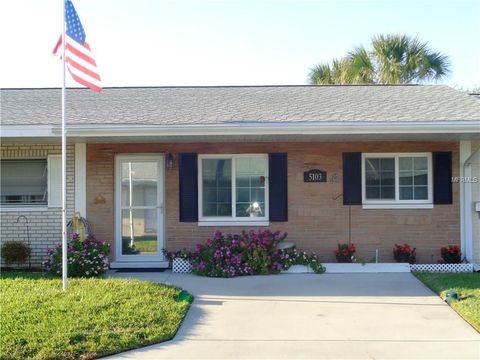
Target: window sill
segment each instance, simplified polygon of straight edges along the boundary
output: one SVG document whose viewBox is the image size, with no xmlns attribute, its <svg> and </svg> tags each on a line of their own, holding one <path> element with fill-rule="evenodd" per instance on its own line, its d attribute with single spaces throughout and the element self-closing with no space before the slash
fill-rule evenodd
<svg viewBox="0 0 480 360">
<path fill-rule="evenodd" d="M 433 209 L 434 205 L 432 204 L 426 203 L 428 204 L 363 204 L 362 207 L 364 209 Z"/>
<path fill-rule="evenodd" d="M 8 206 L 2 205 L 0 208 L 0 212 L 44 212 L 49 210 L 49 206 Z"/>
<path fill-rule="evenodd" d="M 197 226 L 206 227 L 233 226 L 269 226 L 269 221 L 199 221 Z"/>
</svg>

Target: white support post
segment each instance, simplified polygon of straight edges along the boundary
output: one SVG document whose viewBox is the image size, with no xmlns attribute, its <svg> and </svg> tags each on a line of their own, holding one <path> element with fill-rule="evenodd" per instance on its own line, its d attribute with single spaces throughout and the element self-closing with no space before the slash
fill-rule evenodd
<svg viewBox="0 0 480 360">
<path fill-rule="evenodd" d="M 86 202 L 86 143 L 76 143 L 75 146 L 75 212 L 79 212 L 81 216 L 85 218 L 87 217 Z"/>
<path fill-rule="evenodd" d="M 471 141 L 460 141 L 459 152 L 460 150 L 459 168 L 460 184 L 459 182 L 460 190 L 460 222 L 461 250 L 464 257 L 470 262 L 472 258 L 472 233 L 471 210 L 472 203 L 471 196 L 471 189 L 465 181 L 465 179 L 468 175 L 466 172 L 465 162 L 471 154 Z"/>
</svg>

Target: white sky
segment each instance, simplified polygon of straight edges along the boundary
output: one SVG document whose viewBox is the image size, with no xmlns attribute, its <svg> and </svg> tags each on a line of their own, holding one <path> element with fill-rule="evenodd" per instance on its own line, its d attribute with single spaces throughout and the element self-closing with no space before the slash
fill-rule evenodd
<svg viewBox="0 0 480 360">
<path fill-rule="evenodd" d="M 73 0 L 96 58 L 104 86 L 153 85 L 161 86 L 170 85 L 306 84 L 309 69 L 317 63 L 342 56 L 356 45 L 367 44 L 373 35 L 381 33 L 405 33 L 429 42 L 432 48 L 451 56 L 453 74 L 443 82 L 454 87 L 471 88 L 480 85 L 480 1 L 313 1 L 171 1 L 149 0 Z M 61 87 L 61 62 L 51 54 L 61 30 L 62 0 L 0 0 L 0 29 L 2 48 L 0 59 L 0 87 Z M 77 86 L 69 80 L 68 85 Z"/>
</svg>

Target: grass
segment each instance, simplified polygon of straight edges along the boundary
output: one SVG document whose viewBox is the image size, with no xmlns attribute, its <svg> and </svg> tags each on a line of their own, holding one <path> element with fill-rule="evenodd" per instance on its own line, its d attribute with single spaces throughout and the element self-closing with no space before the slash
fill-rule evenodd
<svg viewBox="0 0 480 360">
<path fill-rule="evenodd" d="M 440 295 L 444 300 L 446 291 L 452 289 L 456 289 L 460 296 L 460 301 L 455 301 L 451 303 L 451 307 L 454 309 L 480 333 L 480 273 L 415 273 L 415 276 L 428 286 L 432 290 Z"/>
<path fill-rule="evenodd" d="M 180 289 L 159 284 L 128 279 L 69 279 L 69 287 L 66 293 L 61 290 L 61 280 L 37 273 L 2 272 L 0 282 L 0 324 L 1 332 L 0 359 L 90 359 L 171 339 L 175 334 L 189 307 L 189 303 L 176 301 Z"/>
</svg>

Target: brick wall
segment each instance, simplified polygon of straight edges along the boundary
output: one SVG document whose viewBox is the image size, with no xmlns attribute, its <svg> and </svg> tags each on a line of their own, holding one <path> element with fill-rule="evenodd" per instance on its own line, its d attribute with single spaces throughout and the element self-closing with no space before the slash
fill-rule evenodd
<svg viewBox="0 0 480 360">
<path fill-rule="evenodd" d="M 343 205 L 341 198 L 336 201 L 332 198 L 342 192 L 342 152 L 352 151 L 369 152 L 418 152 L 453 151 L 453 175 L 458 176 L 459 163 L 458 143 L 450 142 L 366 142 L 344 143 L 311 142 L 307 143 L 291 142 L 266 143 L 216 143 L 180 144 L 88 144 L 87 149 L 87 211 L 89 220 L 97 237 L 113 243 L 114 225 L 114 158 L 116 153 L 162 153 L 169 152 L 175 155 L 177 162 L 174 170 L 165 171 L 165 200 L 166 246 L 169 250 L 185 247 L 193 248 L 194 244 L 211 236 L 217 228 L 211 227 L 198 227 L 196 223 L 179 223 L 178 190 L 178 152 L 196 152 L 200 154 L 288 152 L 289 221 L 284 223 L 270 223 L 270 229 L 290 232 L 289 240 L 295 242 L 298 248 L 318 252 L 324 261 L 334 261 L 333 251 L 338 242 L 348 242 L 348 207 Z M 459 218 L 459 185 L 453 184 L 454 203 L 450 205 L 435 205 L 433 209 L 383 210 L 368 210 L 358 206 L 352 206 L 352 238 L 358 249 L 358 256 L 368 259 L 373 257 L 377 248 L 381 261 L 392 261 L 392 248 L 395 243 L 408 243 L 416 247 L 419 261 L 436 261 L 439 257 L 439 246 L 460 242 Z M 316 167 L 328 172 L 328 178 L 337 178 L 336 182 L 318 183 L 303 183 L 303 171 Z M 223 231 L 240 232 L 244 227 L 222 227 Z M 96 195 L 102 195 L 106 200 L 104 204 L 95 204 Z"/>
<path fill-rule="evenodd" d="M 41 263 L 46 259 L 47 248 L 51 247 L 55 244 L 61 242 L 61 208 L 48 208 L 44 211 L 14 211 L 4 208 L 0 211 L 0 242 L 11 240 L 18 240 L 27 241 L 27 232 L 23 218 L 18 224 L 16 221 L 19 215 L 23 215 L 27 217 L 29 221 L 29 228 L 32 251 L 32 267 L 41 267 Z M 34 145 L 26 144 L 15 144 L 1 145 L 1 159 L 34 158 L 47 158 L 48 155 L 61 154 L 61 145 L 43 144 Z M 74 207 L 74 145 L 68 146 L 67 161 L 67 218 L 73 217 Z"/>
</svg>

